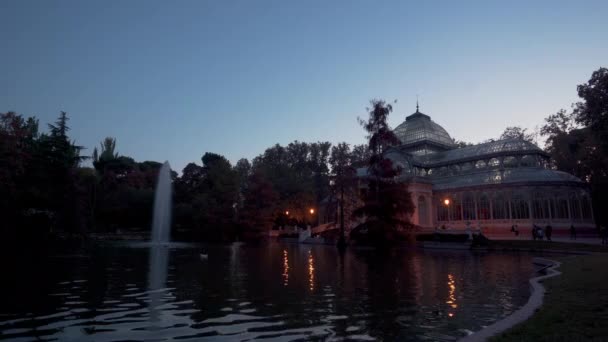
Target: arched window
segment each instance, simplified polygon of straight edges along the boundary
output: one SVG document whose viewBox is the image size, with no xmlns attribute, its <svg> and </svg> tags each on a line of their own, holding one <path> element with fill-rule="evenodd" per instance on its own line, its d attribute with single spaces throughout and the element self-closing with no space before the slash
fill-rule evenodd
<svg viewBox="0 0 608 342">
<path fill-rule="evenodd" d="M 476 220 L 475 209 L 475 203 L 474 198 L 472 193 L 468 192 L 464 194 L 463 199 L 463 220 Z"/>
<path fill-rule="evenodd" d="M 493 219 L 507 219 L 509 218 L 508 211 L 508 203 L 505 199 L 505 195 L 501 192 L 498 192 L 494 197 L 493 199 L 492 208 Z"/>
<path fill-rule="evenodd" d="M 520 165 L 524 167 L 538 166 L 537 165 L 537 161 L 535 157 L 531 155 L 525 155 L 521 160 Z"/>
<path fill-rule="evenodd" d="M 570 207 L 571 219 L 576 220 L 580 220 L 581 218 L 581 204 L 579 199 L 576 195 L 576 194 L 572 193 L 570 196 Z"/>
<path fill-rule="evenodd" d="M 450 219 L 452 221 L 458 221 L 462 220 L 462 203 L 458 197 L 456 196 L 451 196 L 451 203 L 447 206 L 449 207 Z"/>
<path fill-rule="evenodd" d="M 486 167 L 486 165 L 485 161 L 481 160 L 480 160 L 475 163 L 475 168 L 478 169 L 482 169 Z"/>
<path fill-rule="evenodd" d="M 517 165 L 518 163 L 516 158 L 512 156 L 507 156 L 509 157 L 505 157 L 503 161 L 503 166 L 506 168 L 512 168 L 517 167 Z"/>
<path fill-rule="evenodd" d="M 445 167 L 440 167 L 437 171 L 437 175 L 442 176 L 446 176 L 448 174 L 448 170 L 447 167 L 443 166 Z"/>
<path fill-rule="evenodd" d="M 485 220 L 490 219 L 490 203 L 489 198 L 486 193 L 482 193 L 479 197 L 478 199 L 477 206 L 477 218 L 480 220 Z"/>
<path fill-rule="evenodd" d="M 434 169 L 430 168 L 430 170 L 429 168 L 427 174 L 430 176 L 434 174 Z"/>
<path fill-rule="evenodd" d="M 427 226 L 429 225 L 428 214 L 428 205 L 426 200 L 424 196 L 419 196 L 418 201 L 418 207 L 419 225 L 423 226 Z"/>
<path fill-rule="evenodd" d="M 420 176 L 427 176 L 427 170 L 422 168 L 420 170 Z"/>
<path fill-rule="evenodd" d="M 591 203 L 588 196 L 583 196 L 581 199 L 581 205 L 582 209 L 583 219 L 587 220 L 591 220 L 592 218 L 592 210 Z"/>
<path fill-rule="evenodd" d="M 460 169 L 459 169 L 458 165 L 452 165 L 449 167 L 450 171 L 450 175 L 458 175 L 460 173 Z"/>
<path fill-rule="evenodd" d="M 491 158 L 488 163 L 488 167 L 493 168 L 498 168 L 500 165 L 500 161 L 496 158 Z"/>
<path fill-rule="evenodd" d="M 568 213 L 568 203 L 567 199 L 562 197 L 563 198 L 558 198 L 556 201 L 556 207 L 553 216 L 553 218 L 558 219 L 567 219 L 569 218 Z"/>
<path fill-rule="evenodd" d="M 462 164 L 461 165 L 461 171 L 466 172 L 466 171 L 470 171 L 473 167 L 473 166 L 470 162 L 466 162 Z"/>
<path fill-rule="evenodd" d="M 548 219 L 550 216 L 547 199 L 543 195 L 542 193 L 535 193 L 534 195 L 533 204 L 532 209 L 533 207 L 533 218 L 536 219 Z"/>
<path fill-rule="evenodd" d="M 521 193 L 517 193 L 512 196 L 511 202 L 511 215 L 513 219 L 529 219 L 530 217 L 528 203 L 525 197 Z"/>
</svg>

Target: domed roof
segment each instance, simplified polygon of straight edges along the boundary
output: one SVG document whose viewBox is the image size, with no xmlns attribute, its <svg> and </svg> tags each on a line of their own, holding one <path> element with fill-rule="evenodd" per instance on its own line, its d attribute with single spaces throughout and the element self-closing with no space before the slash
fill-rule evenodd
<svg viewBox="0 0 608 342">
<path fill-rule="evenodd" d="M 405 121 L 395 128 L 394 132 L 404 145 L 408 145 L 424 141 L 436 144 L 446 148 L 451 148 L 455 147 L 454 141 L 443 127 L 432 121 L 429 116 L 418 111 L 418 105 L 416 112 L 407 117 Z"/>
</svg>

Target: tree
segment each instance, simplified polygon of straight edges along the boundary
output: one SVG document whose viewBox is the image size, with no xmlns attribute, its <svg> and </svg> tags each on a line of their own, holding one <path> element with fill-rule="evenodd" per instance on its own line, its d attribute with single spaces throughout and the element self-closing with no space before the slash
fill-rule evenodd
<svg viewBox="0 0 608 342">
<path fill-rule="evenodd" d="M 608 201 L 608 152 L 608 69 L 600 68 L 594 72 L 588 82 L 577 87 L 578 94 L 582 101 L 574 104 L 572 112 L 561 110 L 545 119 L 545 123 L 540 131 L 542 135 L 547 137 L 546 144 L 546 149 L 550 153 L 554 167 L 560 170 L 572 173 L 590 185 L 594 209 L 594 216 L 599 223 L 604 224 L 608 223 L 608 216 L 602 208 Z"/>
<path fill-rule="evenodd" d="M 240 216 L 240 224 L 244 229 L 244 234 L 245 238 L 259 238 L 271 228 L 280 210 L 277 204 L 279 197 L 278 193 L 273 189 L 272 183 L 265 179 L 261 173 L 257 172 L 253 172 L 249 178 L 248 182 L 248 186 L 244 194 L 244 206 Z"/>
<path fill-rule="evenodd" d="M 533 132 L 528 132 L 528 128 L 523 128 L 519 126 L 509 126 L 504 130 L 499 139 L 518 139 L 527 141 L 533 143 L 536 141 L 537 134 Z"/>
<path fill-rule="evenodd" d="M 458 148 L 462 148 L 472 146 L 475 144 L 469 142 L 457 140 L 456 139 L 455 143 L 457 147 Z"/>
<path fill-rule="evenodd" d="M 402 169 L 393 166 L 392 161 L 384 156 L 384 152 L 392 146 L 398 145 L 400 142 L 388 125 L 387 120 L 388 116 L 392 110 L 392 106 L 381 100 L 371 100 L 368 121 L 358 120 L 368 133 L 367 137 L 370 154 L 368 165 L 367 190 L 363 195 L 363 206 L 354 211 L 354 216 L 361 218 L 366 218 L 367 239 L 374 243 L 386 243 L 396 237 L 396 228 L 406 228 L 410 226 L 408 217 L 413 211 L 414 207 L 406 183 L 399 181 L 397 177 Z"/>
<path fill-rule="evenodd" d="M 371 156 L 370 150 L 366 144 L 361 144 L 357 145 L 354 145 L 351 152 L 351 159 L 353 166 L 357 168 L 362 167 L 367 167 L 369 160 Z"/>
<path fill-rule="evenodd" d="M 578 94 L 583 100 L 575 105 L 574 113 L 577 122 L 590 128 L 600 139 L 604 145 L 608 145 L 608 113 L 608 68 L 601 68 L 593 72 L 591 79 L 585 84 L 577 86 Z"/>
<path fill-rule="evenodd" d="M 352 156 L 349 145 L 346 143 L 342 143 L 332 147 L 329 161 L 331 166 L 331 179 L 334 192 L 338 194 L 339 198 L 340 212 L 340 239 L 338 243 L 339 248 L 344 248 L 346 243 L 345 238 L 344 216 L 345 198 L 345 193 L 349 191 L 353 186 L 356 173 L 355 169 L 352 164 Z"/>
</svg>

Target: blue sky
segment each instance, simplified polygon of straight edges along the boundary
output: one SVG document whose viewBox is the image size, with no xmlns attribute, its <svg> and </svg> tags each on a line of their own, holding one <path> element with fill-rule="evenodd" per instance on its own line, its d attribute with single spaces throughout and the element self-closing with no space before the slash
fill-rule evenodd
<svg viewBox="0 0 608 342">
<path fill-rule="evenodd" d="M 242 157 L 251 159 L 275 143 L 286 144 L 293 140 L 362 143 L 365 135 L 355 118 L 366 116 L 365 109 L 372 97 L 398 101 L 389 123 L 394 127 L 415 110 L 416 93 L 420 95 L 420 107 L 456 139 L 475 142 L 497 137 L 508 124 L 532 128 L 542 123 L 543 118 L 576 101 L 576 85 L 587 81 L 594 70 L 608 66 L 608 1 L 476 1 L 379 1 L 116 1 L 0 1 L 0 113 L 11 110 L 38 117 L 43 125 L 53 121 L 62 109 L 71 115 L 72 137 L 91 152 L 105 136 L 115 136 L 119 153 L 141 160 L 168 160 L 180 171 L 190 161 L 198 162 L 205 151 L 221 153 L 234 162 Z"/>
</svg>

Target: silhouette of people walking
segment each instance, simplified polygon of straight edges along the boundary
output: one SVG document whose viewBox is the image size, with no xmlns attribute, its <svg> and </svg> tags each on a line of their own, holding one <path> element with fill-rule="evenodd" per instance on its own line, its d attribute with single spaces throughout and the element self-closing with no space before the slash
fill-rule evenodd
<svg viewBox="0 0 608 342">
<path fill-rule="evenodd" d="M 519 234 L 518 226 L 517 225 L 513 225 L 511 228 L 511 233 L 512 231 L 515 235 L 516 236 L 520 235 Z"/>
<path fill-rule="evenodd" d="M 576 240 L 576 230 L 574 226 L 575 225 L 571 225 L 570 230 L 570 239 L 572 240 Z"/>
</svg>

